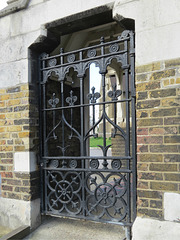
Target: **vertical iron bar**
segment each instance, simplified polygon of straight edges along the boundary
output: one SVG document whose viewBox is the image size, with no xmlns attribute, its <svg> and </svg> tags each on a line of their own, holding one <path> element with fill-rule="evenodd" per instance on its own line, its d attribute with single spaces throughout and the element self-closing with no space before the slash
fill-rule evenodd
<svg viewBox="0 0 180 240">
<path fill-rule="evenodd" d="M 64 113 L 64 107 L 63 109 L 64 105 L 64 83 L 62 79 L 61 81 L 61 98 L 62 114 L 62 147 L 61 145 L 62 152 L 62 156 L 65 156 L 65 131 L 64 126 L 65 128 L 64 120 L 64 116 L 65 118 Z M 62 161 L 62 167 L 65 168 L 67 167 L 67 162 L 64 158 Z"/>
<path fill-rule="evenodd" d="M 128 226 L 126 228 L 126 238 L 127 240 L 131 240 L 131 228 L 132 227 Z"/>
<path fill-rule="evenodd" d="M 105 75 L 103 72 L 102 77 L 102 81 L 103 95 L 103 103 L 104 101 L 103 108 L 103 146 L 105 149 L 106 145 L 106 120 L 104 115 L 105 113 L 105 106 L 106 108 L 105 103 Z"/>
<path fill-rule="evenodd" d="M 71 128 L 72 126 L 73 128 L 73 109 L 71 107 Z M 71 129 L 71 132 L 70 137 L 74 136 L 73 135 L 72 127 Z"/>
<path fill-rule="evenodd" d="M 95 105 L 94 104 L 92 105 L 93 109 L 93 127 L 95 123 Z M 93 128 L 93 133 L 95 136 L 95 128 Z"/>
<path fill-rule="evenodd" d="M 116 126 L 117 120 L 117 102 L 115 102 L 114 105 L 114 123 Z M 117 130 L 115 126 L 114 129 L 114 137 L 115 137 Z M 116 92 L 117 85 L 115 85 L 114 88 L 114 92 Z"/>
<path fill-rule="evenodd" d="M 47 146 L 46 137 L 47 131 L 46 127 L 47 129 L 46 120 L 46 111 L 43 110 L 43 142 L 44 146 L 43 151 L 43 156 L 47 156 L 48 151 Z M 45 197 L 44 195 L 45 201 L 45 212 L 47 212 L 47 173 L 45 169 L 44 172 L 44 193 Z M 47 108 L 46 107 L 46 90 L 45 83 L 43 83 L 42 87 L 43 89 L 42 88 L 43 93 L 42 91 L 43 97 L 43 109 Z M 44 167 L 48 167 L 47 166 L 46 160 L 43 164 Z M 43 82 L 45 82 L 44 80 Z"/>
<path fill-rule="evenodd" d="M 42 143 L 43 145 L 42 138 L 42 123 L 41 125 L 42 121 L 42 102 L 41 95 L 42 97 L 41 90 L 41 84 L 42 74 L 40 70 L 41 66 L 41 60 L 39 56 L 38 66 L 39 72 L 38 84 L 40 85 L 38 85 L 39 89 L 39 142 L 40 142 L 39 146 L 39 150 L 40 166 L 40 193 L 41 199 L 40 197 L 41 203 L 40 202 L 41 210 L 41 214 L 44 210 L 44 192 L 43 175 L 43 170 L 42 153 Z"/>
<path fill-rule="evenodd" d="M 117 118 L 117 109 L 116 105 L 117 103 L 115 101 L 114 106 L 114 123 L 116 126 L 117 120 L 116 121 Z M 116 127 L 115 130 L 116 132 Z"/>
<path fill-rule="evenodd" d="M 80 108 L 81 124 L 81 156 L 85 155 L 84 154 L 84 105 L 83 107 L 84 103 L 84 81 L 83 77 L 80 77 L 80 103 L 81 107 Z M 83 165 L 82 167 L 84 167 Z"/>
<path fill-rule="evenodd" d="M 129 105 L 129 101 L 127 101 L 126 104 L 126 141 L 125 152 L 126 156 L 130 156 L 130 118 Z M 125 71 L 125 95 L 126 99 L 129 99 L 129 75 L 128 58 L 128 43 L 127 39 L 124 43 L 124 48 L 126 52 L 125 57 Z M 130 184 L 130 175 L 131 174 L 127 173 L 127 197 L 128 215 L 128 222 L 131 222 L 131 201 Z M 127 163 L 127 169 L 130 169 L 130 160 L 128 160 Z"/>
<path fill-rule="evenodd" d="M 84 78 L 83 76 L 79 76 L 80 82 L 80 105 L 81 105 L 80 109 L 81 123 L 81 156 L 84 156 Z M 82 167 L 84 167 L 83 165 Z"/>
<path fill-rule="evenodd" d="M 105 156 L 107 155 L 107 151 L 105 151 L 106 145 L 106 125 L 105 110 L 105 106 L 106 108 L 105 101 L 106 97 L 105 84 L 105 73 L 102 73 L 102 80 L 103 96 L 103 150 L 104 148 L 103 155 Z M 107 165 L 108 165 L 107 159 L 104 159 L 102 164 L 104 169 L 107 169 Z"/>
<path fill-rule="evenodd" d="M 80 103 L 81 107 L 80 107 L 81 125 L 81 137 L 80 146 L 81 156 L 84 156 L 85 154 L 84 137 L 84 75 L 82 74 L 78 76 L 80 80 Z M 85 173 L 86 172 L 82 171 L 82 197 L 83 209 L 83 213 L 82 213 L 85 218 L 86 213 L 85 206 L 86 206 L 85 191 L 84 180 L 85 182 Z M 81 166 L 83 170 L 85 167 L 85 159 L 82 159 L 81 162 Z M 79 52 L 79 58 L 81 62 L 83 56 L 82 54 L 82 51 Z M 81 64 L 81 70 L 82 68 L 82 61 Z"/>
<path fill-rule="evenodd" d="M 136 194 L 137 188 L 137 181 L 136 156 L 136 110 L 135 106 L 136 102 L 135 79 L 135 53 L 134 34 L 132 33 L 130 37 L 130 52 L 131 70 L 131 83 L 132 101 L 131 111 L 132 119 L 132 169 L 133 173 L 132 180 L 132 194 L 133 202 L 132 206 L 133 212 L 132 220 L 134 221 L 136 216 L 136 210 L 137 192 Z"/>
</svg>

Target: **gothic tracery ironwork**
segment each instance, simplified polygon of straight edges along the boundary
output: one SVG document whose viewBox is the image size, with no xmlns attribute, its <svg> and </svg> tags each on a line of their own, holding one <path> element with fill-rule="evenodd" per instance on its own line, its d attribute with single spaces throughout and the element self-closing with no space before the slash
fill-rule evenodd
<svg viewBox="0 0 180 240">
<path fill-rule="evenodd" d="M 105 43 L 103 38 L 101 38 L 100 44 L 68 53 L 64 53 L 62 48 L 60 54 L 53 57 L 44 54 L 40 56 L 41 76 L 40 84 L 41 104 L 41 160 L 43 188 L 42 201 L 43 213 L 82 218 L 105 222 L 113 222 L 117 224 L 131 225 L 134 217 L 132 213 L 135 209 L 131 207 L 131 200 L 134 199 L 133 203 L 135 206 L 135 136 L 135 113 L 134 60 L 134 37 L 133 33 L 125 30 L 117 40 L 111 42 Z M 126 82 L 125 83 L 126 87 L 124 97 L 122 97 L 122 90 L 116 88 L 116 85 L 112 86 L 112 90 L 107 93 L 105 87 L 107 68 L 114 58 L 120 63 L 124 72 Z M 94 61 L 99 67 L 102 78 L 102 89 L 101 94 L 93 87 L 90 93 L 84 96 L 85 72 Z M 122 156 L 108 156 L 109 148 L 113 145 L 108 145 L 106 141 L 106 125 L 108 122 L 114 130 L 112 137 L 119 135 L 125 140 L 125 154 Z M 98 146 L 102 153 L 102 156 L 89 156 L 87 148 L 89 138 L 98 136 L 97 127 L 102 122 L 103 130 L 103 144 Z M 72 89 L 65 87 L 65 79 L 71 68 L 74 69 L 79 80 L 79 93 L 75 93 Z M 118 124 L 116 115 L 117 103 L 124 103 L 126 108 L 126 125 L 125 130 Z M 54 93 L 51 96 L 47 94 L 47 85 L 53 71 L 56 74 L 59 85 L 59 91 L 58 95 Z M 85 108 L 92 108 L 92 125 L 88 128 L 85 122 L 87 121 Z M 114 107 L 114 118 L 108 116 L 106 109 L 106 104 L 112 104 Z M 102 106 L 102 113 L 98 120 L 95 119 L 95 109 L 97 105 Z M 130 110 L 132 121 L 132 139 L 130 139 Z M 129 85 L 129 73 L 131 73 L 131 92 Z M 127 162 L 124 168 L 122 161 Z M 73 146 L 78 146 L 77 149 L 73 150 Z M 130 141 L 132 145 L 132 149 L 130 152 Z M 107 100 L 108 96 L 112 101 Z M 46 107 L 48 102 L 50 107 Z M 53 119 L 51 123 L 49 119 Z"/>
</svg>

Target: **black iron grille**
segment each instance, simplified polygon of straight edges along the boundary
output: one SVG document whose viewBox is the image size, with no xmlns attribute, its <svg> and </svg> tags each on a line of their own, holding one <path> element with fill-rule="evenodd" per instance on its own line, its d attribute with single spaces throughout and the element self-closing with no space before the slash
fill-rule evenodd
<svg viewBox="0 0 180 240">
<path fill-rule="evenodd" d="M 134 71 L 134 33 L 129 31 L 125 31 L 114 41 L 106 42 L 101 37 L 100 44 L 70 52 L 64 53 L 62 48 L 59 55 L 51 56 L 43 53 L 40 57 L 40 113 L 41 159 L 42 193 L 42 213 L 88 219 L 97 221 L 115 223 L 130 226 L 135 216 L 136 208 L 136 163 L 135 130 L 135 94 Z M 101 90 L 99 93 L 93 86 L 88 93 L 89 80 L 86 76 L 91 63 L 95 63 L 99 67 L 102 78 L 101 83 Z M 111 89 L 107 92 L 106 83 L 108 68 L 114 61 L 116 62 L 121 70 L 124 89 L 118 89 L 116 75 L 110 75 Z M 99 137 L 98 127 L 101 123 L 103 143 L 97 146 L 101 154 L 97 155 L 92 155 L 89 146 L 89 139 Z M 118 121 L 118 109 L 120 105 L 124 105 L 124 128 Z M 123 144 L 115 147 L 123 150 L 121 154 L 107 154 L 118 142 L 121 137 Z M 112 144 L 107 145 L 107 124 L 111 125 L 111 134 Z M 111 117 L 107 114 L 106 107 L 112 104 L 113 113 Z M 96 121 L 96 109 L 98 105 L 101 111 Z M 74 77 L 78 83 L 75 87 L 73 87 Z M 89 109 L 91 109 L 91 116 L 89 116 Z M 89 120 L 91 117 L 91 124 Z"/>
</svg>

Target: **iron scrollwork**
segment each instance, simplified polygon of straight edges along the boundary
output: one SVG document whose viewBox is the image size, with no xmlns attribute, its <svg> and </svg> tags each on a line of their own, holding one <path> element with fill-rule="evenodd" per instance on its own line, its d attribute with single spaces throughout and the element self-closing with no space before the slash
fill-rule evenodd
<svg viewBox="0 0 180 240">
<path fill-rule="evenodd" d="M 48 171 L 47 182 L 48 180 L 48 189 L 51 190 L 48 195 L 48 204 L 49 210 L 53 211 L 54 212 L 63 212 L 64 210 L 70 213 L 71 214 L 77 214 L 81 211 L 82 205 L 82 200 L 79 194 L 79 193 L 81 189 L 81 177 L 78 173 L 70 172 L 69 172 L 65 174 L 64 175 L 59 172 L 55 171 Z"/>
<path fill-rule="evenodd" d="M 104 175 L 100 174 L 99 174 L 89 173 L 86 178 L 86 189 L 88 194 L 87 201 L 87 215 L 92 216 L 93 216 L 100 219 L 104 217 L 104 218 L 109 219 L 116 221 L 121 221 L 125 219 L 127 215 L 127 205 L 124 199 L 126 194 L 127 186 L 127 182 L 126 177 L 119 173 L 115 174 L 109 174 L 105 177 Z M 100 180 L 98 182 L 98 179 L 102 179 Z M 91 184 L 87 184 L 89 182 Z"/>
</svg>

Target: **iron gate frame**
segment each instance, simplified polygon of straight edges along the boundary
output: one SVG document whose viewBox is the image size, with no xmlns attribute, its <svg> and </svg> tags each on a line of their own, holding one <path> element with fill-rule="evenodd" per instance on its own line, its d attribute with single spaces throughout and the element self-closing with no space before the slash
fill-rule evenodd
<svg viewBox="0 0 180 240">
<path fill-rule="evenodd" d="M 135 104 L 136 91 L 135 90 L 135 55 L 134 32 L 125 29 L 117 39 L 110 42 L 105 42 L 103 36 L 99 44 L 92 46 L 65 53 L 61 50 L 59 55 L 51 56 L 45 53 L 41 54 L 39 58 L 39 91 L 40 99 L 39 103 L 40 109 L 40 158 L 41 180 L 41 210 L 43 214 L 56 215 L 58 211 L 48 211 L 47 208 L 50 209 L 48 200 L 47 189 L 50 183 L 50 176 L 52 182 L 56 182 L 56 177 L 52 175 L 53 171 L 61 173 L 65 172 L 73 173 L 77 173 L 82 175 L 81 189 L 82 199 L 80 215 L 77 214 L 57 214 L 63 216 L 67 216 L 75 218 L 80 218 L 103 222 L 119 224 L 124 226 L 131 227 L 136 215 L 136 127 Z M 126 212 L 127 216 L 126 221 L 118 221 L 106 220 L 91 217 L 87 217 L 86 195 L 85 197 L 87 185 L 85 187 L 85 179 L 87 174 L 96 173 L 103 173 L 114 174 L 125 174 L 127 199 L 127 207 Z M 102 119 L 104 132 L 106 127 L 106 121 L 108 121 L 113 125 L 116 137 L 118 129 L 125 141 L 125 156 L 111 157 L 114 161 L 115 165 L 123 159 L 127 161 L 127 169 L 122 169 L 118 167 L 108 169 L 107 159 L 111 159 L 106 155 L 108 147 L 106 144 L 106 131 L 104 134 L 104 140 L 102 148 L 103 153 L 103 157 L 86 156 L 85 149 L 84 139 L 89 137 L 90 130 L 94 131 L 91 136 L 96 136 L 95 129 L 97 124 L 94 120 L 94 109 L 93 112 L 93 126 L 85 136 L 84 123 L 84 108 L 93 106 L 93 110 L 96 105 L 103 105 L 103 115 Z M 49 135 L 54 135 L 57 127 L 54 116 L 56 111 L 62 111 L 62 120 L 61 124 L 67 124 L 71 131 L 75 133 L 80 142 L 80 156 L 76 157 L 72 156 L 65 156 L 65 147 L 64 142 L 62 148 L 62 156 L 48 156 L 47 147 L 47 143 Z M 112 101 L 106 102 L 105 82 L 105 78 L 107 71 L 107 67 L 114 58 L 120 64 L 125 76 L 125 99 L 117 100 L 122 92 L 116 89 L 116 85 L 108 94 Z M 84 80 L 85 72 L 89 67 L 91 63 L 95 63 L 100 69 L 100 74 L 102 75 L 103 91 L 103 102 L 96 101 L 99 97 L 99 93 L 95 93 L 94 90 L 88 95 L 89 103 L 84 103 Z M 64 85 L 65 77 L 71 67 L 77 72 L 80 83 L 80 103 L 76 106 L 77 97 L 71 92 L 69 98 L 66 98 L 66 103 L 70 105 L 65 106 L 64 95 Z M 109 120 L 104 107 L 107 103 L 115 105 L 124 102 L 126 106 L 126 131 L 116 124 L 116 110 L 114 113 L 114 122 Z M 60 100 L 54 94 L 49 101 L 51 108 L 47 108 L 46 89 L 46 83 L 53 72 L 58 76 L 58 81 L 61 86 L 61 107 L 56 107 Z M 81 128 L 80 133 L 74 129 L 72 123 L 67 123 L 63 113 L 69 108 L 71 112 L 76 108 L 80 108 L 81 124 Z M 103 159 L 103 169 L 94 168 L 91 166 L 85 167 L 85 159 L 93 160 L 92 159 L 98 160 L 94 162 L 96 166 L 99 159 Z M 53 130 L 47 135 L 47 112 L 51 111 L 53 115 Z M 77 169 L 77 166 L 68 168 L 67 163 L 73 159 L 76 166 L 78 161 L 81 161 L 81 167 Z M 62 194 L 63 188 L 60 184 L 66 185 L 67 181 L 64 179 L 55 184 L 59 187 Z M 132 137 L 130 140 L 130 117 L 132 121 Z M 54 161 L 55 166 L 48 167 L 47 162 Z M 104 186 L 111 188 L 108 184 L 103 178 Z M 62 167 L 55 165 L 61 161 Z M 99 185 L 94 191 L 96 191 L 96 199 Z M 132 144 L 131 153 L 130 150 L 130 144 Z M 115 187 L 109 191 L 115 191 Z M 124 45 L 122 49 L 119 44 Z M 129 83 L 129 73 L 131 81 Z M 76 182 L 75 178 L 71 180 Z M 55 188 L 50 191 L 55 191 Z M 73 191 L 71 187 L 68 188 Z"/>
</svg>

